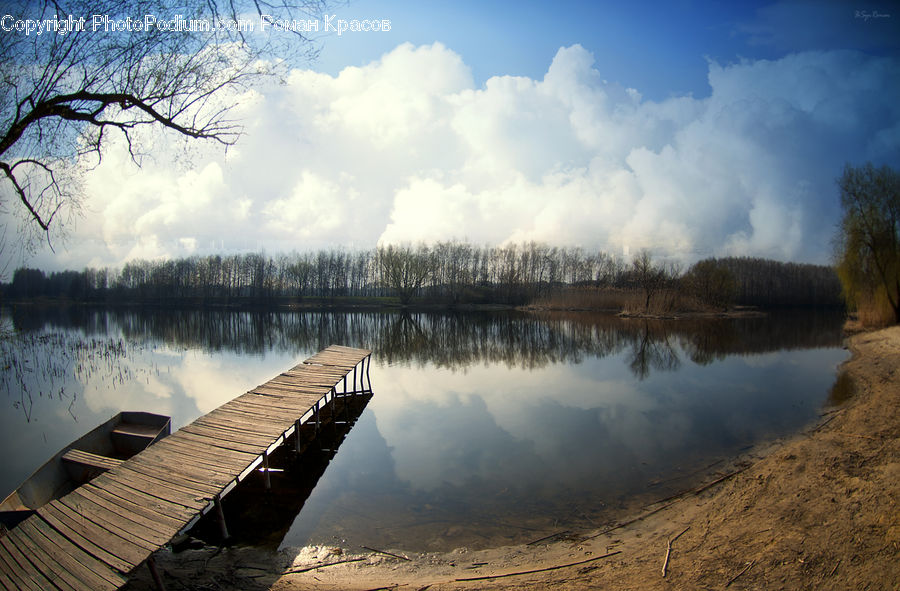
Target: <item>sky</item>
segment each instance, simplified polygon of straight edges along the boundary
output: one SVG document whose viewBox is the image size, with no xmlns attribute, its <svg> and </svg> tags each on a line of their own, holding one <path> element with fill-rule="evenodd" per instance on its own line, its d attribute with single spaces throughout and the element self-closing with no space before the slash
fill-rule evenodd
<svg viewBox="0 0 900 591">
<path fill-rule="evenodd" d="M 274 254 L 325 248 L 364 249 L 380 244 L 456 240 L 495 245 L 532 241 L 602 250 L 626 257 L 646 248 L 655 256 L 690 263 L 709 256 L 749 256 L 828 264 L 840 211 L 836 181 L 846 164 L 900 165 L 900 2 L 787 1 L 754 3 L 674 2 L 429 2 L 360 0 L 333 8 L 335 18 L 390 20 L 390 31 L 320 33 L 318 59 L 292 69 L 283 84 L 267 84 L 245 91 L 236 110 L 246 132 L 235 146 L 193 145 L 187 155 L 177 138 L 164 135 L 147 138 L 152 154 L 139 168 L 130 161 L 124 143 L 112 137 L 100 165 L 85 175 L 84 214 L 69 227 L 69 239 L 33 254 L 17 254 L 15 264 L 52 270 L 123 265 L 128 260 L 258 251 Z"/>
</svg>

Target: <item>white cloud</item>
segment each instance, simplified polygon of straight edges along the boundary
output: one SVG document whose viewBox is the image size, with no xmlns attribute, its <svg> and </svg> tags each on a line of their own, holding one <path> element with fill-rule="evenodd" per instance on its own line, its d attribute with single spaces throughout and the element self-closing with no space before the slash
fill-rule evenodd
<svg viewBox="0 0 900 591">
<path fill-rule="evenodd" d="M 58 265 L 115 264 L 132 257 L 176 256 L 230 249 L 302 250 L 341 245 L 367 248 L 379 242 L 467 239 L 475 243 L 534 240 L 619 251 L 647 247 L 688 260 L 707 255 L 740 254 L 825 262 L 838 210 L 835 180 L 846 162 L 896 162 L 900 141 L 900 69 L 896 60 L 849 52 L 806 52 L 778 59 L 709 65 L 709 98 L 675 97 L 658 103 L 641 99 L 640 91 L 605 81 L 591 54 L 578 45 L 560 49 L 543 79 L 495 77 L 474 89 L 470 70 L 452 50 L 437 43 L 420 47 L 404 44 L 364 67 L 347 68 L 336 76 L 297 70 L 281 85 L 250 92 L 240 101 L 247 134 L 227 156 L 211 144 L 196 148 L 187 161 L 162 138 L 154 159 L 138 170 L 130 163 L 123 145 L 113 144 L 99 167 L 86 175 L 87 215 Z"/>
</svg>

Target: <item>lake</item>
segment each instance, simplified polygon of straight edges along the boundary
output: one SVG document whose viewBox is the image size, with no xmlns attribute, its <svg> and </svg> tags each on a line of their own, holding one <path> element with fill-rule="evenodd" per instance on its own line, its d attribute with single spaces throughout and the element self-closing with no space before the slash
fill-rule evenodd
<svg viewBox="0 0 900 591">
<path fill-rule="evenodd" d="M 280 496 L 297 497 L 284 508 L 261 492 L 250 494 L 251 502 L 275 511 L 279 522 L 265 540 L 249 536 L 244 542 L 274 546 L 319 544 L 416 550 L 444 550 L 529 542 L 560 531 L 584 531 L 615 520 L 637 506 L 693 486 L 753 445 L 796 432 L 815 421 L 826 408 L 838 365 L 849 355 L 841 346 L 841 315 L 792 312 L 745 319 L 642 320 L 587 313 L 474 312 L 470 313 L 170 311 L 73 307 L 47 308 L 21 306 L 3 310 L 0 324 L 17 335 L 0 342 L 0 438 L 0 493 L 4 496 L 60 448 L 119 410 L 143 410 L 171 415 L 175 430 L 333 343 L 374 350 L 370 375 L 374 394 L 350 429 L 329 446 L 338 451 L 289 468 L 302 482 L 288 480 Z"/>
</svg>

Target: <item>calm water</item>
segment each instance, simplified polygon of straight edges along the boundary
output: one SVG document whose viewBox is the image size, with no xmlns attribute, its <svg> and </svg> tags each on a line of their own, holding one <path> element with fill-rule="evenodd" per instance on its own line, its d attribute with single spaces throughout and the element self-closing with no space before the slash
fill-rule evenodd
<svg viewBox="0 0 900 591">
<path fill-rule="evenodd" d="M 297 489 L 294 509 L 285 510 L 274 545 L 324 543 L 418 550 L 478 547 L 534 540 L 556 531 L 587 529 L 616 518 L 624 508 L 684 489 L 712 465 L 760 441 L 794 432 L 814 420 L 827 404 L 837 365 L 848 356 L 840 344 L 840 316 L 791 313 L 762 319 L 661 322 L 582 314 L 526 315 L 511 313 L 479 314 L 159 312 L 21 308 L 3 311 L 2 322 L 17 329 L 18 337 L 0 344 L 0 441 L 0 495 L 9 492 L 58 449 L 119 410 L 140 409 L 171 415 L 176 429 L 332 343 L 373 349 L 371 377 L 375 394 L 330 461 Z"/>
</svg>

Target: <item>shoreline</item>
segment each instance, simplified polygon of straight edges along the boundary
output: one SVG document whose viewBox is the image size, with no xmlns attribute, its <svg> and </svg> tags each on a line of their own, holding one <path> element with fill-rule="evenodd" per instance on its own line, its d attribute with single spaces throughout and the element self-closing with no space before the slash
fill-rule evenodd
<svg viewBox="0 0 900 591">
<path fill-rule="evenodd" d="M 537 543 L 473 551 L 462 549 L 444 553 L 409 553 L 390 547 L 352 556 L 339 548 L 312 547 L 274 554 L 249 548 L 203 549 L 176 554 L 164 553 L 156 560 L 166 575 L 179 581 L 181 588 L 203 588 L 205 578 L 222 588 L 269 589 L 273 591 L 392 588 L 396 586 L 448 590 L 493 589 L 613 589 L 723 588 L 734 589 L 781 588 L 799 589 L 900 588 L 900 430 L 900 325 L 873 332 L 853 332 L 845 340 L 853 355 L 838 370 L 852 378 L 856 393 L 848 401 L 824 414 L 821 421 L 804 432 L 753 449 L 747 466 L 736 459 L 734 469 L 698 488 L 646 507 L 643 512 L 613 526 L 578 538 L 553 541 L 553 536 Z M 128 590 L 151 589 L 149 578 L 142 568 Z"/>
</svg>

